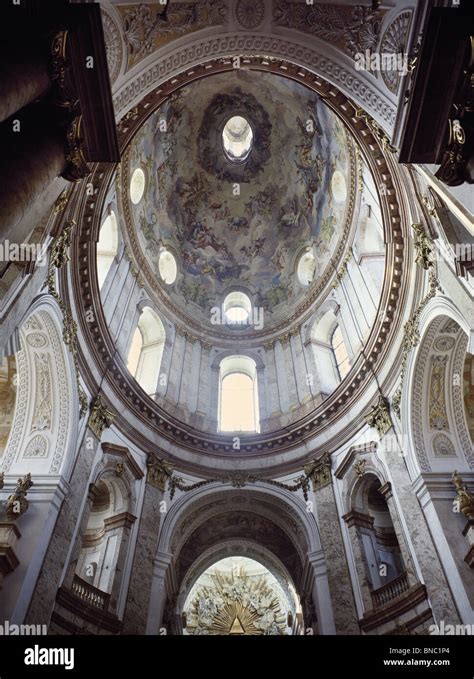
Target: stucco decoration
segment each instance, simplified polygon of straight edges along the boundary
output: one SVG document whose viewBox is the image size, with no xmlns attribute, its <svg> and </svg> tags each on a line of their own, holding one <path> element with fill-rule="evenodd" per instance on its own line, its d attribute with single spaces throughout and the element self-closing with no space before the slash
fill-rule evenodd
<svg viewBox="0 0 474 679">
<path fill-rule="evenodd" d="M 117 9 L 122 17 L 124 34 L 128 50 L 128 68 L 130 68 L 148 55 L 174 40 L 182 36 L 210 26 L 220 25 L 225 22 L 227 14 L 226 2 L 222 0 L 198 0 L 191 2 L 170 3 L 166 13 L 166 21 L 162 17 L 165 7 L 162 3 L 149 3 L 117 5 Z"/>
<path fill-rule="evenodd" d="M 432 360 L 432 368 L 429 397 L 430 396 L 429 408 L 430 418 L 430 428 L 440 430 L 449 430 L 448 418 L 446 408 L 446 376 L 447 356 L 434 356 Z"/>
<path fill-rule="evenodd" d="M 133 140 L 129 154 L 129 175 L 139 166 L 146 172 L 147 186 L 143 201 L 129 207 L 137 230 L 141 249 L 163 290 L 186 315 L 208 327 L 211 322 L 211 309 L 222 302 L 225 294 L 235 286 L 247 292 L 254 306 L 264 308 L 266 328 L 291 314 L 312 290 L 331 262 L 348 220 L 348 203 L 332 191 L 331 180 L 336 170 L 347 187 L 352 187 L 351 154 L 344 126 L 315 93 L 297 83 L 273 74 L 241 72 L 218 74 L 187 86 L 175 93 L 149 119 Z M 233 164 L 225 155 L 220 139 L 223 126 L 232 115 L 244 116 L 252 126 L 254 141 L 248 158 L 243 165 Z M 163 286 L 159 276 L 159 258 L 161 245 L 171 246 L 180 256 L 178 277 L 174 286 Z M 304 246 L 313 246 L 316 262 L 315 275 L 312 286 L 302 286 L 295 274 L 295 260 Z"/>
<path fill-rule="evenodd" d="M 406 47 L 410 24 L 411 22 L 412 12 L 407 10 L 398 14 L 395 18 L 389 25 L 382 36 L 380 46 L 380 53 L 406 56 Z M 396 69 L 381 69 L 380 74 L 387 88 L 393 93 L 397 93 L 400 81 L 400 72 Z"/>
<path fill-rule="evenodd" d="M 191 591 L 186 611 L 186 633 L 194 635 L 283 635 L 286 629 L 285 598 L 280 586 L 274 576 L 256 563 L 246 559 L 243 565 L 225 569 L 222 562 L 203 574 Z M 252 569 L 253 563 L 258 567 Z"/>
<path fill-rule="evenodd" d="M 33 474 L 58 474 L 62 466 L 66 449 L 70 424 L 72 379 L 69 374 L 62 345 L 62 339 L 55 322 L 47 311 L 42 310 L 29 318 L 20 330 L 21 350 L 17 353 L 18 377 L 18 388 L 17 403 L 11 433 L 2 463 L 3 472 L 21 473 L 29 471 Z M 23 463 L 23 459 L 28 459 L 28 463 Z"/>
<path fill-rule="evenodd" d="M 452 442 L 445 434 L 439 433 L 434 436 L 432 443 L 434 456 L 442 458 L 451 457 L 457 457 L 456 452 L 454 446 Z"/>
<path fill-rule="evenodd" d="M 106 12 L 102 9 L 102 21 L 104 32 L 104 39 L 105 43 L 107 60 L 111 84 L 113 84 L 119 75 L 123 58 L 123 48 L 120 31 L 114 19 Z"/>
<path fill-rule="evenodd" d="M 298 2 L 288 2 L 284 0 L 275 0 L 273 14 L 275 25 L 294 29 L 312 35 L 329 42 L 353 57 L 356 52 L 362 52 L 367 49 L 372 50 L 376 49 L 379 37 L 381 20 L 386 12 L 382 9 L 360 6 L 341 5 Z"/>
<path fill-rule="evenodd" d="M 4 359 L 0 365 L 0 459 L 3 454 L 9 437 L 14 416 L 17 390 L 17 366 L 15 356 L 9 356 Z"/>
<path fill-rule="evenodd" d="M 265 14 L 265 3 L 261 0 L 237 0 L 235 7 L 235 15 L 238 22 L 243 28 L 250 30 L 257 29 L 262 22 Z"/>
</svg>

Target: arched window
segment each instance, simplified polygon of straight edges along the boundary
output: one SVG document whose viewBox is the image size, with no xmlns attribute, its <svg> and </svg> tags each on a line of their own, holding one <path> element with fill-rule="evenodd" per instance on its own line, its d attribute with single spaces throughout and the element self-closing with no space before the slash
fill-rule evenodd
<svg viewBox="0 0 474 679">
<path fill-rule="evenodd" d="M 332 348 L 337 371 L 341 381 L 346 376 L 350 369 L 350 362 L 340 326 L 336 325 L 331 336 L 331 344 Z"/>
<path fill-rule="evenodd" d="M 115 577 L 122 575 L 117 568 L 117 563 L 121 547 L 125 534 L 126 520 L 129 501 L 123 482 L 107 479 L 98 482 L 93 488 L 93 500 L 86 528 L 82 537 L 81 549 L 76 567 L 72 590 L 80 594 L 87 593 L 87 601 L 95 607 L 107 610 L 110 597 L 100 595 L 101 592 L 105 595 L 112 593 Z M 100 591 L 97 592 L 88 588 L 87 584 Z"/>
<path fill-rule="evenodd" d="M 355 531 L 356 537 L 359 543 L 371 594 L 373 607 L 377 608 L 400 595 L 407 589 L 406 579 L 404 579 L 405 567 L 400 546 L 387 502 L 384 496 L 380 491 L 382 482 L 372 474 L 366 474 L 362 478 L 355 493 L 352 505 L 352 510 L 347 516 L 352 525 L 350 529 Z M 401 578 L 399 587 L 388 591 L 385 586 L 397 578 Z"/>
<path fill-rule="evenodd" d="M 99 236 L 99 240 L 97 244 L 97 268 L 99 287 L 101 289 L 106 279 L 107 275 L 118 252 L 118 227 L 115 213 L 112 210 L 105 219 L 100 230 Z"/>
<path fill-rule="evenodd" d="M 153 396 L 157 390 L 165 338 L 165 332 L 163 324 L 157 314 L 149 307 L 145 307 L 141 314 L 133 336 L 127 360 L 127 368 L 148 395 Z"/>
<path fill-rule="evenodd" d="M 256 365 L 252 359 L 244 356 L 230 356 L 222 360 L 220 367 L 219 412 L 219 430 L 223 432 L 255 432 L 259 430 L 258 398 L 257 386 Z"/>
<path fill-rule="evenodd" d="M 241 291 L 234 291 L 227 295 L 224 301 L 224 315 L 226 323 L 232 325 L 247 324 L 250 322 L 251 304 L 249 297 Z"/>
<path fill-rule="evenodd" d="M 311 334 L 311 342 L 321 390 L 323 398 L 331 393 L 348 373 L 350 368 L 349 356 L 337 318 L 333 309 L 329 309 L 314 325 Z"/>
</svg>

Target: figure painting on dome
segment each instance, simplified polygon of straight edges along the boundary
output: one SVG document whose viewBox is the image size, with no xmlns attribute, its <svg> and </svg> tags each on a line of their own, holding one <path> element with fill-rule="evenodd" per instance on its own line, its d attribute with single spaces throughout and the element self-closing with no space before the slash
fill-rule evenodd
<svg viewBox="0 0 474 679">
<path fill-rule="evenodd" d="M 294 262 L 302 248 L 315 245 L 317 250 L 315 281 L 327 268 L 342 235 L 348 212 L 347 200 L 340 200 L 343 190 L 331 191 L 331 181 L 337 169 L 337 188 L 350 186 L 351 156 L 342 123 L 313 92 L 299 84 L 269 73 L 262 74 L 257 85 L 250 73 L 220 74 L 197 85 L 191 84 L 171 96 L 149 119 L 131 146 L 130 167 L 145 164 L 148 178 L 147 194 L 140 205 L 130 205 L 142 248 L 153 270 L 157 274 L 160 243 L 167 243 L 180 254 L 181 260 L 176 283 L 164 292 L 186 305 L 191 315 L 202 320 L 209 319 L 209 310 L 231 285 L 246 286 L 254 302 L 261 301 L 268 318 L 277 318 L 287 304 L 302 300 L 307 291 L 294 275 Z M 243 164 L 233 164 L 225 154 L 221 140 L 222 127 L 233 114 L 243 117 L 252 128 L 253 145 Z"/>
</svg>

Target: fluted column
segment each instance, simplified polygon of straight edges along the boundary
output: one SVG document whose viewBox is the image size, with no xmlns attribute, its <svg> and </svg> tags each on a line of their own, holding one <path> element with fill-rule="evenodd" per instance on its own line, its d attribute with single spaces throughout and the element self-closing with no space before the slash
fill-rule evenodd
<svg viewBox="0 0 474 679">
<path fill-rule="evenodd" d="M 281 342 L 277 341 L 274 346 L 274 350 L 276 373 L 278 388 L 279 400 L 281 411 L 284 413 L 288 413 L 290 405 L 286 369 L 286 364 L 283 346 Z"/>
<path fill-rule="evenodd" d="M 183 365 L 185 345 L 185 338 L 177 330 L 174 337 L 173 348 L 169 369 L 166 398 L 170 403 L 177 405 L 179 399 L 179 395 Z"/>
<path fill-rule="evenodd" d="M 274 343 L 269 343 L 264 346 L 265 352 L 265 373 L 266 377 L 265 382 L 265 388 L 268 417 L 279 415 L 281 411 L 280 407 L 278 387 L 275 362 L 274 347 Z"/>
<path fill-rule="evenodd" d="M 299 402 L 297 390 L 297 384 L 295 376 L 295 368 L 293 359 L 293 355 L 290 344 L 292 336 L 288 335 L 281 341 L 283 353 L 285 373 L 288 392 L 289 410 L 296 408 L 298 406 Z"/>
<path fill-rule="evenodd" d="M 302 404 L 311 399 L 311 393 L 310 386 L 307 379 L 307 371 L 301 335 L 299 331 L 292 334 L 290 340 L 291 352 L 294 368 L 296 380 L 296 386 L 299 402 Z"/>
<path fill-rule="evenodd" d="M 188 404 L 188 399 L 191 380 L 192 361 L 194 341 L 186 335 L 184 337 L 184 354 L 182 364 L 182 372 L 178 403 L 182 406 L 186 408 Z"/>
<path fill-rule="evenodd" d="M 210 413 L 210 398 L 209 394 L 210 390 L 210 354 L 211 344 L 206 344 L 201 342 L 201 354 L 199 378 L 199 387 L 197 397 L 197 414 L 209 417 Z"/>
</svg>

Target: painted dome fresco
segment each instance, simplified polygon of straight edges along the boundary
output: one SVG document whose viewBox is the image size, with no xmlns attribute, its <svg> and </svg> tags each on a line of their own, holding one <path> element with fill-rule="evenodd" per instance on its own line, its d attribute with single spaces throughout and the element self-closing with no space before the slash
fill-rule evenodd
<svg viewBox="0 0 474 679">
<path fill-rule="evenodd" d="M 137 260 L 147 263 L 145 276 L 165 300 L 189 319 L 208 328 L 212 320 L 212 310 L 221 305 L 228 294 L 238 290 L 246 294 L 254 308 L 263 308 L 266 328 L 289 317 L 320 287 L 322 278 L 337 267 L 351 215 L 354 176 L 353 148 L 343 125 L 317 94 L 300 84 L 277 75 L 240 70 L 214 75 L 179 89 L 154 112 L 132 140 L 127 156 L 128 229 Z"/>
</svg>

